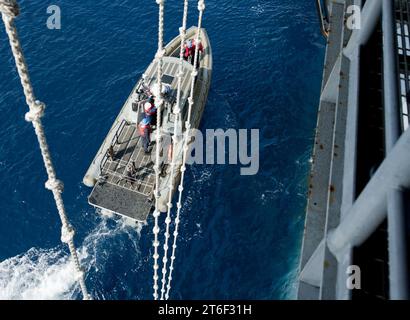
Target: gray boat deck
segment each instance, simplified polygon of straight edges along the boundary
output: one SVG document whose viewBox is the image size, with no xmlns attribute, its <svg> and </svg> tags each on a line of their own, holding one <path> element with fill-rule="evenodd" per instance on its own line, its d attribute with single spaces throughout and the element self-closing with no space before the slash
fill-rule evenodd
<svg viewBox="0 0 410 320">
<path fill-rule="evenodd" d="M 89 198 L 89 202 L 97 207 L 109 210 L 121 214 L 139 221 L 145 221 L 151 209 L 152 205 L 151 200 L 155 183 L 155 176 L 150 155 L 146 155 L 141 144 L 137 128 L 134 124 L 129 124 L 124 121 L 121 126 L 117 135 L 112 144 L 114 158 L 107 153 L 101 165 L 101 178 L 95 186 Z M 126 169 L 128 164 L 134 163 L 135 170 L 134 174 L 129 175 Z"/>
</svg>

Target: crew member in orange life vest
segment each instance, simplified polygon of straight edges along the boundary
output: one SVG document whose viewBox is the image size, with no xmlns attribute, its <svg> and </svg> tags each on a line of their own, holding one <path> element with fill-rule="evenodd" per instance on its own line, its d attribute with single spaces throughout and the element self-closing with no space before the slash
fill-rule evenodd
<svg viewBox="0 0 410 320">
<path fill-rule="evenodd" d="M 144 149 L 145 154 L 149 154 L 150 135 L 151 131 L 151 124 L 150 126 L 151 118 L 149 117 L 145 117 L 140 123 L 138 127 L 140 136 L 141 136 L 142 141 Z"/>
<path fill-rule="evenodd" d="M 194 58 L 196 47 L 195 39 L 190 39 L 186 41 L 184 45 L 184 58 L 187 62 L 190 57 L 192 66 L 194 63 Z M 199 42 L 198 52 L 203 53 L 203 46 L 201 42 Z M 199 64 L 199 55 L 198 58 L 197 64 Z"/>
</svg>

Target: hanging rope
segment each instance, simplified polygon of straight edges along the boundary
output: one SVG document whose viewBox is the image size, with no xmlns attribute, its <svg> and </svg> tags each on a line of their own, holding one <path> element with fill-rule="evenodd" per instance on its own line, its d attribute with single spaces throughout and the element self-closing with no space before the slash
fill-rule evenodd
<svg viewBox="0 0 410 320">
<path fill-rule="evenodd" d="M 158 236 L 160 230 L 159 225 L 159 218 L 160 214 L 159 207 L 159 202 L 160 196 L 159 187 L 160 179 L 159 181 L 160 169 L 159 161 L 160 153 L 160 141 L 161 143 L 160 126 L 161 114 L 163 102 L 161 95 L 162 85 L 162 74 L 164 50 L 163 46 L 164 4 L 165 0 L 156 0 L 156 2 L 159 6 L 158 41 L 158 50 L 156 56 L 156 60 L 158 64 L 157 71 L 157 78 L 158 90 L 156 98 L 157 111 L 156 138 L 156 162 L 154 167 L 156 184 L 155 191 L 155 209 L 153 215 L 155 220 L 153 229 L 154 237 L 153 248 L 154 246 L 154 253 L 153 257 L 154 261 L 154 284 L 153 286 L 154 292 L 153 296 L 156 301 L 158 298 L 158 271 L 159 267 L 158 262 L 159 255 L 158 250 L 159 245 Z"/>
<path fill-rule="evenodd" d="M 55 171 L 52 162 L 41 119 L 44 113 L 45 105 L 41 102 L 36 100 L 30 79 L 28 70 L 23 53 L 14 22 L 19 13 L 19 6 L 15 0 L 0 0 L 0 10 L 7 34 L 9 38 L 10 44 L 26 100 L 29 110 L 25 116 L 26 121 L 31 122 L 35 130 L 44 163 L 48 177 L 45 187 L 53 193 L 54 198 L 56 205 L 62 224 L 61 241 L 68 245 L 75 266 L 76 276 L 80 285 L 84 300 L 90 299 L 85 283 L 84 274 L 79 261 L 73 239 L 75 232 L 67 218 L 61 193 L 63 192 L 63 183 L 57 179 Z"/>
<path fill-rule="evenodd" d="M 194 103 L 194 91 L 195 79 L 198 74 L 197 65 L 199 49 L 199 38 L 201 30 L 203 13 L 205 9 L 205 0 L 198 0 L 198 12 L 199 10 L 198 24 L 195 41 L 196 45 L 195 48 L 194 63 L 194 67 L 191 74 L 191 81 L 189 103 L 188 115 L 187 120 L 185 124 L 185 133 L 183 145 L 183 159 L 181 169 L 181 178 L 180 183 L 178 188 L 179 192 L 178 200 L 177 205 L 177 214 L 175 220 L 175 229 L 173 235 L 173 243 L 169 271 L 166 294 L 165 295 L 165 299 L 168 300 L 171 287 L 172 275 L 174 268 L 173 266 L 176 255 L 177 241 L 179 224 L 180 220 L 180 214 L 182 206 L 182 198 L 184 187 L 183 188 L 186 168 L 186 163 L 188 151 L 188 144 L 189 134 L 191 126 L 191 119 L 192 107 Z"/>
<path fill-rule="evenodd" d="M 164 300 L 164 296 L 166 291 L 165 289 L 167 281 L 166 281 L 168 257 L 168 241 L 170 237 L 170 233 L 169 232 L 171 220 L 172 199 L 174 188 L 174 181 L 176 161 L 176 157 L 175 153 L 176 147 L 178 141 L 177 137 L 178 131 L 178 125 L 175 125 L 172 140 L 173 145 L 172 150 L 173 150 L 172 154 L 171 169 L 169 184 L 169 191 L 167 216 L 165 221 L 166 225 L 164 249 L 164 253 L 162 273 L 162 277 L 161 300 Z M 188 0 L 184 0 L 184 9 L 182 27 L 179 29 L 180 33 L 180 47 L 179 70 L 177 75 L 178 81 L 176 107 L 174 111 L 175 117 L 175 123 L 180 125 L 182 128 L 181 121 L 181 95 L 182 79 L 184 75 L 183 70 L 183 64 L 184 48 L 183 46 L 185 42 L 188 10 Z"/>
</svg>

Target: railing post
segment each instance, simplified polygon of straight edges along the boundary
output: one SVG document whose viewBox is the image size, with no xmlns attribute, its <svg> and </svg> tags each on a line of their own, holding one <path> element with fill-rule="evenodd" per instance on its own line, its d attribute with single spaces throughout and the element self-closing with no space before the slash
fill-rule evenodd
<svg viewBox="0 0 410 320">
<path fill-rule="evenodd" d="M 385 126 L 386 153 L 389 154 L 399 138 L 401 134 L 400 111 L 399 113 L 398 71 L 396 57 L 398 53 L 395 43 L 395 35 L 396 23 L 394 15 L 394 0 L 390 1 L 383 1 L 382 13 L 383 35 L 383 58 Z M 406 227 L 406 215 L 404 194 L 403 191 L 397 188 L 390 188 L 387 192 L 388 237 L 389 261 L 390 299 L 409 299 L 408 276 L 408 263 L 407 250 Z"/>
<path fill-rule="evenodd" d="M 401 189 L 410 187 L 410 168 L 409 164 L 410 154 L 410 130 L 407 130 L 401 137 L 392 150 L 388 155 L 353 205 L 347 213 L 337 228 L 330 231 L 328 237 L 328 245 L 330 250 L 337 258 L 339 263 L 344 253 L 350 248 L 362 244 L 374 231 L 380 224 L 386 216 L 387 212 L 387 193 L 393 188 Z"/>
</svg>

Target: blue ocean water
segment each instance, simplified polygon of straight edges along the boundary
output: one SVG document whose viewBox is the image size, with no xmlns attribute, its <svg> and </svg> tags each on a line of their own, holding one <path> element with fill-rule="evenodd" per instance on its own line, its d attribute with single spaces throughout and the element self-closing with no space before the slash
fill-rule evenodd
<svg viewBox="0 0 410 320">
<path fill-rule="evenodd" d="M 189 167 L 171 299 L 287 299 L 295 297 L 295 280 L 303 229 L 309 162 L 313 141 L 325 45 L 319 31 L 314 4 L 311 0 L 272 0 L 224 1 L 208 0 L 204 20 L 213 47 L 214 65 L 212 85 L 201 128 L 259 128 L 261 136 L 260 170 L 256 176 L 240 176 L 239 166 L 198 165 Z M 87 204 L 88 188 L 81 184 L 83 176 L 132 87 L 153 58 L 157 43 L 157 6 L 153 0 L 94 1 L 40 0 L 34 2 L 20 0 L 22 11 L 17 24 L 37 97 L 48 105 L 44 123 L 58 177 L 65 182 L 64 198 L 68 215 L 77 231 L 76 241 L 87 276 L 86 282 L 94 299 L 152 299 L 152 220 L 137 229 L 123 220 L 103 218 Z M 81 295 L 71 272 L 67 249 L 60 243 L 60 223 L 51 194 L 43 188 L 46 177 L 32 126 L 23 119 L 27 109 L 3 27 L 0 31 L 0 191 L 0 299 L 80 299 Z M 165 41 L 177 35 L 182 17 L 182 1 L 167 0 L 165 15 Z M 60 5 L 62 13 L 62 30 L 47 30 L 47 7 L 52 4 Z M 196 24 L 197 13 L 195 1 L 191 1 L 189 25 Z"/>
</svg>

